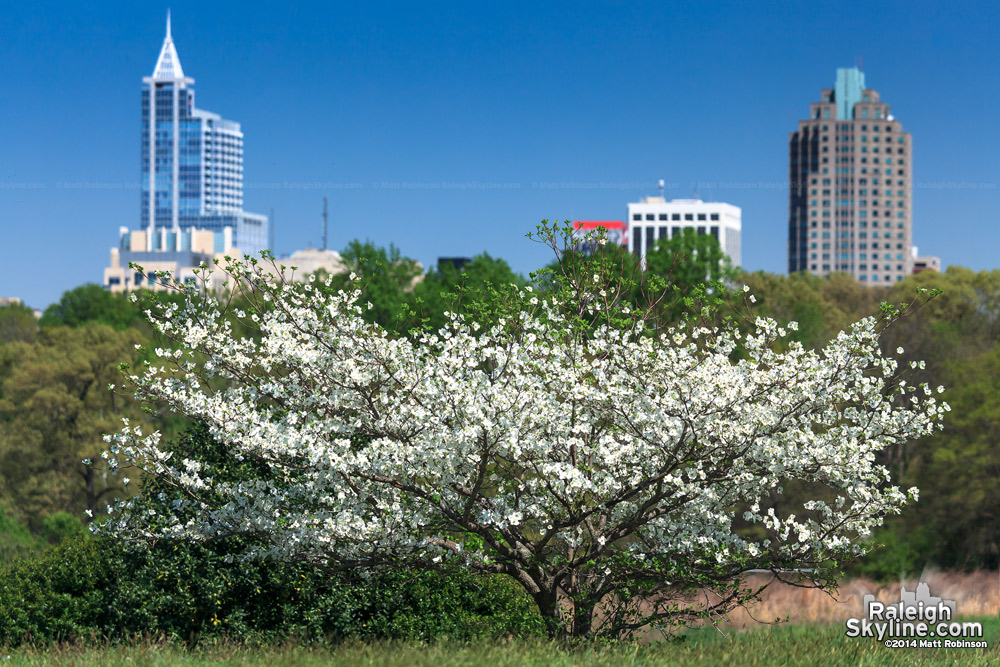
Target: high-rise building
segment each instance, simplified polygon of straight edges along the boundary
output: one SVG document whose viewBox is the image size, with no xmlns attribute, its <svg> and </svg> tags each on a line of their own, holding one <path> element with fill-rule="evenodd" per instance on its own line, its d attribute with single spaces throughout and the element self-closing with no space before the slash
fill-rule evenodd
<svg viewBox="0 0 1000 667">
<path fill-rule="evenodd" d="M 789 272 L 805 271 L 820 276 L 844 271 L 866 285 L 886 285 L 903 279 L 912 269 L 912 166 L 911 135 L 905 132 L 876 91 L 865 86 L 864 73 L 856 68 L 838 69 L 835 88 L 822 91 L 820 101 L 810 105 L 809 119 L 799 121 L 798 130 L 789 135 L 790 198 L 789 203 Z"/>
<path fill-rule="evenodd" d="M 672 238 L 682 233 L 685 228 L 691 228 L 700 234 L 709 234 L 717 239 L 723 252 L 729 257 L 733 266 L 741 266 L 741 208 L 723 202 L 705 202 L 699 199 L 677 199 L 668 201 L 663 197 L 644 197 L 640 202 L 628 203 L 628 235 L 633 253 L 643 259 L 659 238 Z"/>
<path fill-rule="evenodd" d="M 243 137 L 240 124 L 194 106 L 194 79 L 185 76 L 172 39 L 169 12 L 165 38 L 152 75 L 143 79 L 141 165 L 141 228 L 151 231 L 152 250 L 179 250 L 169 243 L 180 244 L 180 230 L 193 228 L 218 232 L 228 228 L 232 229 L 232 244 L 243 252 L 253 255 L 268 247 L 268 221 L 266 216 L 243 211 Z"/>
</svg>

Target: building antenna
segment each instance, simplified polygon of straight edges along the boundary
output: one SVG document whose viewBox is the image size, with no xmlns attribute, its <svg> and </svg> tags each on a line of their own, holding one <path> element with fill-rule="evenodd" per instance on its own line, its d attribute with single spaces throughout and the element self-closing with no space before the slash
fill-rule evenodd
<svg viewBox="0 0 1000 667">
<path fill-rule="evenodd" d="M 664 179 L 659 179 L 658 184 L 659 196 L 664 199 L 664 195 L 665 183 Z"/>
<path fill-rule="evenodd" d="M 269 248 L 273 253 L 275 249 L 275 245 L 274 241 L 275 235 L 275 212 L 273 206 L 270 211 L 269 236 Z"/>
<path fill-rule="evenodd" d="M 322 237 L 323 241 L 322 248 L 325 252 L 327 249 L 327 239 L 328 217 L 328 206 L 327 197 L 323 197 L 323 235 Z"/>
</svg>

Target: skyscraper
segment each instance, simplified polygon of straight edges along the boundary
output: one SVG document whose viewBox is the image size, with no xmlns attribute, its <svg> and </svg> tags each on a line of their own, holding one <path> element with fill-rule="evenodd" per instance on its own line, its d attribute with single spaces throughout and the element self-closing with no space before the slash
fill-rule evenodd
<svg viewBox="0 0 1000 667">
<path fill-rule="evenodd" d="M 790 134 L 789 145 L 790 198 L 789 203 L 789 272 L 804 271 L 821 276 L 843 271 L 866 285 L 885 285 L 898 281 L 912 269 L 912 199 L 911 134 L 904 132 L 876 91 L 865 87 L 864 73 L 856 68 L 838 69 L 835 88 L 821 91 L 821 100 L 810 105 L 809 119 L 799 121 L 798 130 Z"/>
<path fill-rule="evenodd" d="M 194 79 L 185 76 L 172 39 L 170 17 L 168 12 L 165 38 L 152 75 L 143 79 L 141 165 L 141 227 L 150 230 L 153 246 L 150 250 L 181 250 L 182 230 L 194 228 L 218 232 L 231 227 L 233 245 L 244 253 L 255 254 L 268 246 L 268 221 L 266 216 L 243 211 L 243 139 L 240 124 L 194 106 Z"/>
</svg>

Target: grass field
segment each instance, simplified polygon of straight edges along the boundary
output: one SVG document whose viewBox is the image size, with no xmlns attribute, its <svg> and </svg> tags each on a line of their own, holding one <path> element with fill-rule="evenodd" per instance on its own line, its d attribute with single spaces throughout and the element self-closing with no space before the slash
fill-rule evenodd
<svg viewBox="0 0 1000 667">
<path fill-rule="evenodd" d="M 428 645 L 392 642 L 376 643 L 347 643 L 339 645 L 306 647 L 291 645 L 264 647 L 225 645 L 204 646 L 190 652 L 177 645 L 148 643 L 135 646 L 86 647 L 77 645 L 18 650 L 7 655 L 0 653 L 0 665 L 265 665 L 272 667 L 307 665 L 382 665 L 401 667 L 552 665 L 556 666 L 603 665 L 618 667 L 665 665 L 717 665 L 752 666 L 813 665 L 836 666 L 952 665 L 973 666 L 1000 665 L 1000 621 L 995 617 L 974 619 L 982 622 L 990 649 L 889 649 L 872 640 L 846 639 L 842 625 L 810 626 L 769 626 L 742 633 L 729 632 L 727 637 L 713 628 L 688 632 L 680 642 L 567 647 L 542 641 L 519 641 L 472 644 L 444 642 Z"/>
<path fill-rule="evenodd" d="M 142 642 L 132 645 L 88 646 L 80 644 L 0 651 L 0 667 L 19 665 L 260 665 L 271 667 L 307 665 L 382 665 L 405 667 L 552 665 L 558 666 L 607 665 L 612 667 L 716 665 L 748 666 L 817 665 L 847 666 L 944 665 L 1000 665 L 1000 590 L 997 572 L 957 573 L 925 572 L 919 579 L 928 582 L 934 594 L 955 602 L 964 619 L 982 622 L 989 649 L 889 649 L 873 639 L 846 639 L 844 619 L 863 615 L 861 601 L 869 592 L 886 603 L 899 600 L 900 584 L 881 584 L 859 579 L 843 582 L 836 599 L 821 592 L 790 586 L 771 586 L 751 612 L 739 610 L 718 628 L 689 629 L 677 642 L 662 642 L 657 632 L 646 635 L 646 643 L 603 646 L 585 645 L 569 647 L 542 641 L 519 640 L 473 644 L 448 641 L 426 645 L 402 642 L 350 642 L 334 645 L 311 645 L 251 646 L 215 642 L 188 651 L 181 644 Z M 756 621 L 788 618 L 788 623 L 767 626 Z M 905 582 L 909 591 L 915 589 L 917 580 Z"/>
</svg>

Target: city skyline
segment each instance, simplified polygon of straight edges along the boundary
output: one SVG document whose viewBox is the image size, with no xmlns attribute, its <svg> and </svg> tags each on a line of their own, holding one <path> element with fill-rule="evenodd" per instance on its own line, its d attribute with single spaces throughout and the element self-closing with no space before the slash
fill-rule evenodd
<svg viewBox="0 0 1000 667">
<path fill-rule="evenodd" d="M 787 266 L 788 194 L 787 135 L 832 74 L 864 55 L 867 76 L 914 136 L 913 240 L 923 253 L 975 269 L 994 268 L 1000 157 L 980 147 L 998 142 L 1000 129 L 993 119 L 1000 88 L 990 66 L 1000 54 L 989 28 L 1000 20 L 999 8 L 982 2 L 957 17 L 928 5 L 858 4 L 850 11 L 790 5 L 773 16 L 737 5 L 726 7 L 638 5 L 622 8 L 564 5 L 470 8 L 457 4 L 425 9 L 405 5 L 285 7 L 248 2 L 234 8 L 172 1 L 173 34 L 187 70 L 199 78 L 200 101 L 223 116 L 239 118 L 246 133 L 245 209 L 276 212 L 276 250 L 281 254 L 321 243 L 322 196 L 330 199 L 330 248 L 341 249 L 354 237 L 396 247 L 430 267 L 438 256 L 469 256 L 484 251 L 507 260 L 523 274 L 551 259 L 544 249 L 523 238 L 542 219 L 622 219 L 628 203 L 657 193 L 657 180 L 666 180 L 666 197 L 725 201 L 743 209 L 743 267 L 784 273 Z M 162 41 L 167 4 L 87 8 L 68 4 L 10 6 L 0 57 L 14 81 L 0 103 L 4 172 L 0 177 L 0 224 L 6 237 L 0 261 L 0 296 L 15 296 L 42 308 L 79 283 L 97 282 L 119 226 L 135 226 L 140 173 L 136 158 L 135 79 L 149 72 L 150 50 Z M 20 276 L 37 273 L 42 250 L 53 265 L 42 279 L 19 283 Z"/>
</svg>

